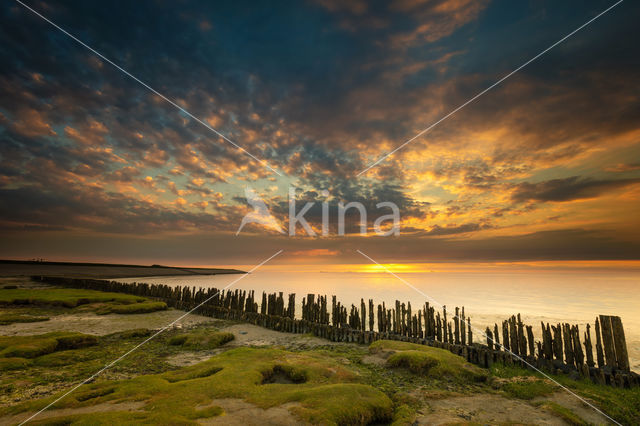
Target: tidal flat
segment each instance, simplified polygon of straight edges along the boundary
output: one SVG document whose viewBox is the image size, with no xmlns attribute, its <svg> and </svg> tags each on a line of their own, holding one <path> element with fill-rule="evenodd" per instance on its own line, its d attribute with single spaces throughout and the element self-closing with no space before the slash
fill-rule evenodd
<svg viewBox="0 0 640 426">
<path fill-rule="evenodd" d="M 283 333 L 240 322 L 190 315 L 147 342 L 156 331 L 185 313 L 152 300 L 118 293 L 58 288 L 32 282 L 28 277 L 3 278 L 0 287 L 0 424 L 19 424 L 116 359 L 142 343 L 139 348 L 32 419 L 35 424 L 116 424 L 121 422 L 147 424 L 469 424 L 605 424 L 613 422 L 539 373 L 495 363 L 490 369 L 482 369 L 445 350 L 398 341 L 378 341 L 370 345 L 328 341 L 314 336 Z M 640 390 L 601 386 L 560 375 L 551 377 L 618 422 L 631 425 L 640 423 Z"/>
</svg>

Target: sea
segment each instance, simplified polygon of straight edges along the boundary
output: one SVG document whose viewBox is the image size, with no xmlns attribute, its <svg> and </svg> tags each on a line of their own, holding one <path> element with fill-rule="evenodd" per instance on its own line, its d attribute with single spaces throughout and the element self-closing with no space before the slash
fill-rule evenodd
<svg viewBox="0 0 640 426">
<path fill-rule="evenodd" d="M 246 275 L 204 275 L 125 278 L 118 281 L 160 283 L 175 286 L 215 287 L 221 289 L 230 285 L 229 289 L 255 290 L 259 304 L 262 292 L 284 292 L 285 296 L 289 293 L 296 293 L 297 311 L 300 315 L 302 298 L 309 293 L 325 295 L 334 295 L 348 308 L 352 303 L 360 307 L 360 299 L 372 299 L 376 305 L 384 301 L 389 308 L 395 301 L 410 302 L 414 310 L 429 302 L 434 307 L 447 306 L 448 312 L 463 306 L 474 328 L 481 330 L 519 313 L 526 324 L 533 325 L 535 338 L 540 339 L 541 322 L 578 324 L 582 335 L 588 322 L 593 328 L 597 314 L 616 315 L 622 317 L 632 369 L 640 372 L 640 262 L 582 262 L 495 263 L 454 263 L 367 265 L 266 265 Z M 244 270 L 252 269 L 252 265 L 223 265 Z M 474 340 L 479 341 L 484 338 L 476 332 Z M 596 336 L 592 328 L 592 340 Z"/>
</svg>

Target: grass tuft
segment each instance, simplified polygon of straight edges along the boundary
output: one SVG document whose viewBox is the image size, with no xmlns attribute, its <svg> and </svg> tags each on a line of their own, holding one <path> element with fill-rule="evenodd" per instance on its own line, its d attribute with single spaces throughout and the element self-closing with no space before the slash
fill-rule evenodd
<svg viewBox="0 0 640 426">
<path fill-rule="evenodd" d="M 457 382 L 461 383 L 468 382 L 485 382 L 489 376 L 487 371 L 469 363 L 465 359 L 446 350 L 412 343 L 386 340 L 381 340 L 373 343 L 368 347 L 371 353 L 386 352 L 390 353 L 387 363 L 387 367 L 403 367 L 414 373 L 440 380 Z"/>
</svg>

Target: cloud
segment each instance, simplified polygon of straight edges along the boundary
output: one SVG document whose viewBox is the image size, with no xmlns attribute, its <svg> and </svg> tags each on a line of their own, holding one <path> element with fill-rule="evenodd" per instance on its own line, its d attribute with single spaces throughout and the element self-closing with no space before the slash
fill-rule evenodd
<svg viewBox="0 0 640 426">
<path fill-rule="evenodd" d="M 587 178 L 581 178 L 577 176 L 561 179 L 556 179 L 535 183 L 524 182 L 516 186 L 512 195 L 512 199 L 517 202 L 533 201 L 552 202 L 562 202 L 583 199 L 594 198 L 609 192 L 614 191 L 632 185 L 640 183 L 640 178 L 630 179 L 606 180 L 599 180 Z"/>
</svg>

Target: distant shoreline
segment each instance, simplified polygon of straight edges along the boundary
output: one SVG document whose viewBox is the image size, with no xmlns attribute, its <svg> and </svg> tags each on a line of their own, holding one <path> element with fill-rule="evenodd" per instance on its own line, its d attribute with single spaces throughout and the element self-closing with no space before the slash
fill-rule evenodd
<svg viewBox="0 0 640 426">
<path fill-rule="evenodd" d="M 225 274 L 245 274 L 245 271 L 233 269 L 217 268 L 177 267 L 162 265 L 139 265 L 96 263 L 66 262 L 55 262 L 24 260 L 0 260 L 0 277 L 43 275 L 48 275 L 72 277 L 99 278 L 111 279 L 116 278 L 130 278 L 160 276 L 220 275 Z"/>
</svg>

